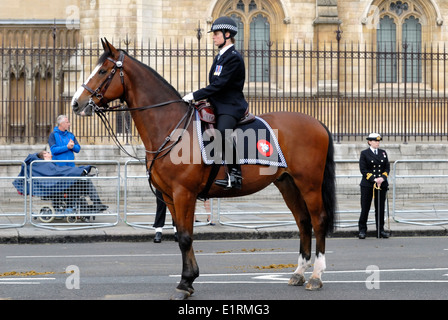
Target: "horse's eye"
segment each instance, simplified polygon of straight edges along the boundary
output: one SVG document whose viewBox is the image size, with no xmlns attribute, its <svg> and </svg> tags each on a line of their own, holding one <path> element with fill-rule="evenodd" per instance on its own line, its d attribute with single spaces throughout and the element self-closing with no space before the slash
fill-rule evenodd
<svg viewBox="0 0 448 320">
<path fill-rule="evenodd" d="M 107 70 L 103 69 L 100 69 L 99 72 L 100 75 L 102 75 L 106 74 Z"/>
</svg>

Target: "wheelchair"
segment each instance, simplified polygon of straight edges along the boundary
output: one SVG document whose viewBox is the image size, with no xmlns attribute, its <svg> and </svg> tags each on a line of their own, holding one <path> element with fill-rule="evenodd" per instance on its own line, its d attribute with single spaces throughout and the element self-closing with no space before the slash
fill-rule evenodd
<svg viewBox="0 0 448 320">
<path fill-rule="evenodd" d="M 43 197 L 40 199 L 50 201 L 52 205 L 44 205 L 40 208 L 39 213 L 34 219 L 38 219 L 44 223 L 52 223 L 55 219 L 64 220 L 64 219 L 69 223 L 75 223 L 79 220 L 87 223 L 90 219 L 95 220 L 95 216 L 88 215 L 91 214 L 98 213 L 93 209 L 93 205 L 89 205 L 86 199 L 86 196 L 73 195 L 68 192 L 62 193 Z"/>
<path fill-rule="evenodd" d="M 94 214 L 98 213 L 94 205 L 89 205 L 86 198 L 87 197 L 87 193 L 81 190 L 69 188 L 62 192 L 44 196 L 41 197 L 41 200 L 50 201 L 52 204 L 42 206 L 39 210 L 39 213 L 33 218 L 39 220 L 44 223 L 52 223 L 55 219 L 64 220 L 64 219 L 69 223 L 75 223 L 79 220 L 87 223 L 90 219 L 95 220 Z M 89 176 L 98 176 L 98 172 L 97 168 L 92 166 L 95 170 L 95 172 L 91 174 L 86 174 Z"/>
</svg>

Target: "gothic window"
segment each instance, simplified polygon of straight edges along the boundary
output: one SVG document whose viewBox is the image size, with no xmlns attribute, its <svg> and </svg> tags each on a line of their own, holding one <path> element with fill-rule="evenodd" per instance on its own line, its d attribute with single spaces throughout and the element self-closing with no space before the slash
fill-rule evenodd
<svg viewBox="0 0 448 320">
<path fill-rule="evenodd" d="M 399 81 L 405 83 L 417 83 L 423 81 L 421 76 L 422 70 L 420 56 L 422 45 L 422 35 L 421 14 L 412 2 L 402 1 L 389 2 L 381 8 L 381 15 L 377 31 L 377 83 L 395 83 Z"/>
<path fill-rule="evenodd" d="M 249 81 L 265 82 L 269 81 L 269 74 L 270 70 L 269 59 L 269 51 L 271 43 L 271 21 L 275 21 L 271 1 L 267 0 L 228 0 L 223 6 L 225 9 L 223 13 L 218 15 L 226 15 L 232 18 L 238 24 L 238 33 L 234 40 L 236 40 L 235 47 L 246 57 L 248 71 Z"/>
<path fill-rule="evenodd" d="M 385 16 L 381 18 L 379 28 L 377 34 L 377 46 L 378 54 L 377 69 L 377 73 L 378 82 L 383 83 L 387 83 L 396 82 L 396 71 L 397 64 L 396 53 L 396 25 L 393 20 L 389 16 Z"/>
<path fill-rule="evenodd" d="M 408 17 L 403 24 L 402 33 L 403 49 L 405 58 L 403 62 L 403 66 L 404 70 L 402 77 L 403 77 L 403 82 L 421 82 L 421 62 L 419 58 L 422 49 L 421 26 L 418 19 L 413 16 Z"/>
<path fill-rule="evenodd" d="M 253 18 L 250 24 L 250 32 L 249 51 L 254 52 L 250 60 L 249 58 L 249 68 L 250 72 L 249 75 L 251 81 L 268 81 L 269 77 L 269 53 L 270 31 L 270 27 L 269 23 L 266 18 L 259 14 Z"/>
</svg>

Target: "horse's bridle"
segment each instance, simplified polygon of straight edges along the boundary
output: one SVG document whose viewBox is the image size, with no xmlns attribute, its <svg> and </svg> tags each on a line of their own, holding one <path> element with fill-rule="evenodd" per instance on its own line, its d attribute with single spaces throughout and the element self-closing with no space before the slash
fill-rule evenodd
<svg viewBox="0 0 448 320">
<path fill-rule="evenodd" d="M 82 84 L 82 87 L 91 93 L 88 104 L 87 106 L 91 107 L 93 111 L 97 112 L 101 108 L 93 100 L 93 96 L 98 100 L 100 105 L 107 105 L 107 101 L 104 100 L 104 96 L 118 68 L 120 71 L 120 76 L 121 82 L 124 90 L 123 97 L 125 94 L 124 76 L 123 69 L 123 63 L 125 55 L 121 50 L 119 57 L 116 61 L 109 57 L 106 58 L 115 64 L 107 78 L 94 90 L 85 84 Z M 102 107 L 106 110 L 107 108 Z"/>
<path fill-rule="evenodd" d="M 87 106 L 90 106 L 94 112 L 99 113 L 97 112 L 112 111 L 118 112 L 129 111 L 136 111 L 159 107 L 178 102 L 185 102 L 181 99 L 171 100 L 157 104 L 152 105 L 133 108 L 129 108 L 121 106 L 108 107 L 107 102 L 104 97 L 105 94 L 118 68 L 120 71 L 120 77 L 121 83 L 123 87 L 123 96 L 119 99 L 123 102 L 126 91 L 124 80 L 123 66 L 125 55 L 121 50 L 117 61 L 109 57 L 106 59 L 114 63 L 114 66 L 110 72 L 109 76 L 94 90 L 85 84 L 82 84 L 82 87 L 91 93 Z M 93 97 L 97 98 L 100 105 L 98 105 L 93 101 Z"/>
<path fill-rule="evenodd" d="M 82 84 L 82 87 L 91 93 L 87 106 L 92 108 L 92 109 L 100 118 L 105 125 L 107 130 L 109 131 L 120 148 L 127 154 L 132 157 L 136 158 L 128 153 L 121 145 L 113 132 L 110 124 L 105 116 L 105 112 L 113 112 L 136 111 L 160 107 L 178 102 L 185 102 L 181 99 L 168 101 L 152 105 L 133 108 L 123 107 L 122 105 L 111 108 L 107 105 L 107 101 L 105 101 L 104 96 L 118 68 L 120 71 L 120 77 L 123 88 L 123 94 L 121 100 L 124 100 L 126 89 L 124 81 L 124 76 L 123 65 L 125 54 L 121 50 L 117 61 L 107 56 L 108 60 L 114 63 L 114 66 L 105 80 L 94 90 L 85 84 Z M 146 153 L 155 154 L 154 158 L 150 161 L 153 161 L 159 158 L 160 153 L 168 150 L 168 152 L 178 143 L 189 124 L 193 115 L 192 111 L 193 109 L 190 103 L 190 107 L 175 127 L 171 134 L 165 138 L 164 143 L 155 151 L 146 150 Z M 175 130 L 179 128 L 184 121 L 185 121 L 184 127 L 181 135 L 171 145 L 166 146 Z M 93 97 L 97 98 L 100 105 L 98 105 L 93 101 Z M 167 154 L 166 152 L 163 156 Z"/>
<path fill-rule="evenodd" d="M 120 77 L 123 88 L 123 94 L 120 100 L 123 101 L 125 96 L 126 90 L 124 79 L 123 63 L 125 55 L 121 50 L 117 61 L 107 56 L 107 60 L 114 62 L 114 66 L 105 80 L 94 90 L 85 84 L 82 84 L 82 87 L 91 93 L 87 106 L 92 108 L 92 109 L 100 118 L 113 138 L 118 147 L 129 156 L 139 160 L 136 156 L 130 155 L 124 147 L 121 144 L 116 136 L 113 132 L 112 128 L 104 113 L 113 111 L 117 112 L 130 111 L 136 111 L 156 108 L 175 103 L 182 102 L 186 103 L 183 99 L 172 100 L 152 105 L 133 108 L 118 106 L 110 109 L 104 96 L 118 68 L 120 71 Z M 149 160 L 146 156 L 145 159 L 146 162 L 150 161 L 150 165 L 148 169 L 148 179 L 152 192 L 158 197 L 153 188 L 151 182 L 151 170 L 156 160 L 165 157 L 181 139 L 183 135 L 186 131 L 192 119 L 194 109 L 190 101 L 187 111 L 177 124 L 170 134 L 165 139 L 161 146 L 156 151 L 145 150 L 146 153 L 153 154 L 153 158 Z M 184 125 L 179 136 L 173 142 L 171 139 L 176 130 L 181 127 L 182 123 L 184 123 Z M 98 105 L 93 101 L 93 97 L 97 98 L 100 105 Z M 169 144 L 170 140 L 173 143 Z"/>
</svg>

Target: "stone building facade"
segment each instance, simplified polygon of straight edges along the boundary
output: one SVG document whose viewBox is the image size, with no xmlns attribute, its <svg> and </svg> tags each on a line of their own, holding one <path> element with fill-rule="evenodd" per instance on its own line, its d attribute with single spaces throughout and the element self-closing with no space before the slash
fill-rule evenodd
<svg viewBox="0 0 448 320">
<path fill-rule="evenodd" d="M 158 46 L 185 46 L 189 48 L 212 48 L 211 38 L 207 33 L 214 19 L 224 15 L 234 18 L 240 27 L 236 45 L 241 49 L 269 50 L 275 48 L 285 50 L 330 50 L 331 65 L 323 59 L 312 60 L 310 69 L 308 59 L 295 59 L 247 60 L 248 76 L 247 93 L 249 97 L 257 95 L 266 96 L 291 94 L 291 87 L 304 88 L 308 95 L 346 91 L 350 88 L 351 92 L 385 92 L 385 96 L 400 86 L 406 90 L 412 82 L 411 92 L 444 92 L 448 86 L 445 76 L 444 58 L 423 65 L 418 59 L 420 53 L 430 47 L 443 51 L 448 40 L 448 1 L 435 0 L 195 0 L 49 0 L 39 4 L 32 0 L 18 0 L 4 3 L 0 12 L 0 41 L 3 47 L 2 81 L 0 117 L 12 120 L 0 129 L 0 140 L 8 135 L 19 137 L 45 136 L 54 123 L 44 116 L 50 114 L 53 120 L 58 113 L 68 112 L 67 101 L 90 71 L 96 59 L 88 59 L 76 54 L 57 55 L 52 59 L 47 53 L 35 54 L 31 57 L 18 50 L 8 54 L 7 48 L 98 48 L 100 38 L 105 37 L 118 47 L 141 49 L 152 47 L 155 40 Z M 193 71 L 191 79 L 177 79 L 175 87 L 183 94 L 192 87 L 206 85 L 207 70 L 197 71 L 210 57 L 192 59 L 187 66 L 170 65 L 171 71 L 180 74 Z M 377 58 L 371 66 L 364 60 L 357 61 L 352 54 L 350 66 L 333 63 L 336 48 L 347 51 L 384 52 L 384 58 Z M 13 100 L 17 104 L 36 104 L 17 122 L 10 111 Z M 404 51 L 406 55 L 397 62 L 387 58 L 387 52 Z M 269 80 L 269 89 L 262 91 L 268 86 L 265 80 L 275 76 L 275 81 Z M 159 60 L 153 64 L 165 65 L 166 60 Z M 343 68 L 350 69 L 346 73 L 338 75 Z"/>
</svg>

